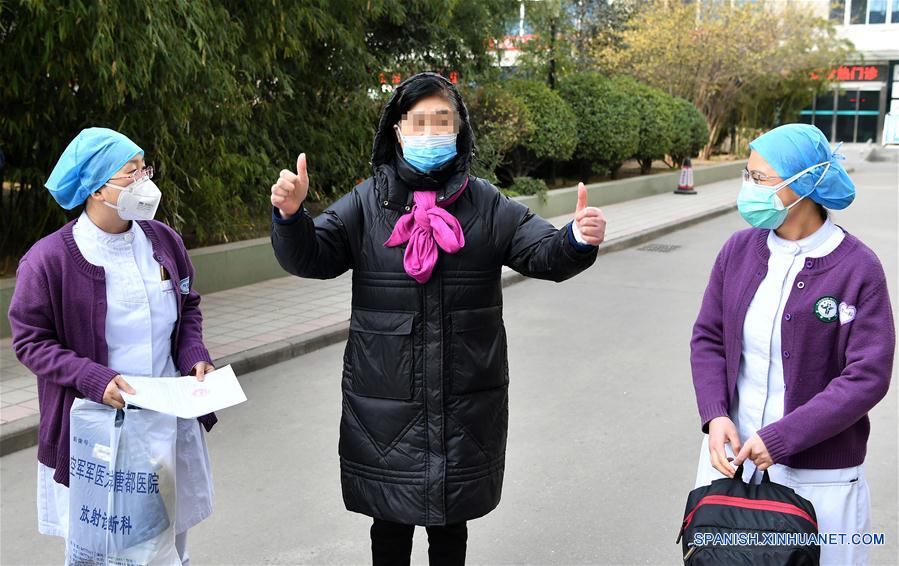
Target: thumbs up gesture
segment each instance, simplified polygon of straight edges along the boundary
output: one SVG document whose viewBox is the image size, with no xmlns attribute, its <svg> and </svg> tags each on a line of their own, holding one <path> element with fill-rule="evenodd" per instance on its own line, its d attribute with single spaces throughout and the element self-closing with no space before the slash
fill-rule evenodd
<svg viewBox="0 0 899 566">
<path fill-rule="evenodd" d="M 584 241 L 589 244 L 598 246 L 604 239 L 606 224 L 606 220 L 604 214 L 600 208 L 587 206 L 587 191 L 582 181 L 578 186 L 578 197 L 576 211 L 574 220 L 580 234 Z"/>
<path fill-rule="evenodd" d="M 307 196 L 309 183 L 306 165 L 306 158 L 305 153 L 301 153 L 297 160 L 297 174 L 293 173 L 286 169 L 281 171 L 279 178 L 271 188 L 271 202 L 274 207 L 278 208 L 282 217 L 289 217 L 296 213 Z"/>
</svg>

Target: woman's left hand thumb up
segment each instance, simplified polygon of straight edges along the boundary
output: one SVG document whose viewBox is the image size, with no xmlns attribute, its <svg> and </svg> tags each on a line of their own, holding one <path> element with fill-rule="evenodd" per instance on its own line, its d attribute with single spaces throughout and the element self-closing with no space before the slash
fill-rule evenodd
<svg viewBox="0 0 899 566">
<path fill-rule="evenodd" d="M 583 182 L 578 184 L 578 197 L 576 211 L 574 220 L 577 226 L 583 240 L 589 244 L 598 246 L 604 240 L 606 224 L 606 220 L 604 214 L 600 208 L 587 206 L 587 191 Z"/>
</svg>

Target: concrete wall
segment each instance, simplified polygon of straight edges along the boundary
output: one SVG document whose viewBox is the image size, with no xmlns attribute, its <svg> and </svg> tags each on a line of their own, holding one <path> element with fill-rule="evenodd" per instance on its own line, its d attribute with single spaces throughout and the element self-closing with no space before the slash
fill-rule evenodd
<svg viewBox="0 0 899 566">
<path fill-rule="evenodd" d="M 196 269 L 195 287 L 201 294 L 210 293 L 259 282 L 286 275 L 274 257 L 268 237 L 195 249 L 189 252 Z M 588 185 L 588 203 L 592 206 L 604 206 L 627 200 L 669 192 L 678 186 L 679 171 L 670 172 Z M 541 216 L 548 218 L 571 213 L 575 209 L 577 197 L 577 186 L 550 191 L 545 200 L 538 196 L 524 196 L 515 198 Z M 745 165 L 745 160 L 702 167 L 694 169 L 694 180 L 697 185 L 738 178 L 739 172 Z M 0 279 L 0 306 L 4 315 L 0 318 L 0 338 L 11 336 L 7 314 L 15 283 L 14 278 Z"/>
<path fill-rule="evenodd" d="M 246 285 L 286 275 L 275 259 L 269 237 L 264 237 L 240 242 L 193 249 L 189 253 L 196 272 L 195 288 L 202 294 L 210 293 Z"/>
<path fill-rule="evenodd" d="M 7 315 L 9 308 L 10 301 L 12 296 L 15 284 L 15 278 L 12 277 L 0 279 L 0 306 L 3 310 L 2 317 L 0 317 L 0 338 L 5 338 L 10 336 L 10 328 Z"/>
<path fill-rule="evenodd" d="M 680 174 L 679 170 L 671 172 L 631 178 L 587 185 L 589 205 L 599 207 L 629 200 L 673 191 L 677 187 Z M 569 214 L 575 210 L 577 199 L 577 186 L 550 191 L 545 201 L 536 195 L 515 198 L 541 216 L 547 218 Z M 742 160 L 698 168 L 694 169 L 694 184 L 698 185 L 711 183 L 728 179 L 738 180 L 741 171 L 746 165 L 746 160 Z"/>
</svg>

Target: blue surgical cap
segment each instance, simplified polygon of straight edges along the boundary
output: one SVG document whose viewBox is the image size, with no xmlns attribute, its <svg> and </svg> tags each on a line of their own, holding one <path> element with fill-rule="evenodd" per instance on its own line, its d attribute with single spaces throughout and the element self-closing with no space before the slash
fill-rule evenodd
<svg viewBox="0 0 899 566">
<path fill-rule="evenodd" d="M 818 128 L 809 124 L 796 123 L 783 125 L 763 134 L 750 143 L 749 147 L 760 154 L 772 167 L 782 179 L 787 179 L 818 163 L 831 164 L 818 166 L 790 183 L 790 188 L 800 196 L 805 196 L 829 209 L 842 210 L 851 204 L 855 196 L 855 186 L 840 162 L 844 157 L 831 150 L 828 140 Z"/>
<path fill-rule="evenodd" d="M 101 188 L 108 180 L 130 160 L 139 154 L 143 154 L 143 150 L 127 137 L 113 130 L 105 128 L 87 128 L 80 132 L 64 151 L 45 184 L 53 197 L 63 208 L 70 210 L 83 203 L 89 195 Z"/>
</svg>

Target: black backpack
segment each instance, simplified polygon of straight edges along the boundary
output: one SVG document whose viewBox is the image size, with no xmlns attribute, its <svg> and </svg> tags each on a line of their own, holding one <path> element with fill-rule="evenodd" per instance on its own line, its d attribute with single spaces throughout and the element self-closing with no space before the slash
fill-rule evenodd
<svg viewBox="0 0 899 566">
<path fill-rule="evenodd" d="M 816 539 L 818 532 L 817 520 L 813 504 L 787 486 L 771 482 L 767 469 L 760 484 L 747 484 L 742 481 L 743 465 L 736 470 L 734 478 L 723 478 L 693 490 L 689 495 L 680 532 L 676 542 L 682 542 L 684 564 L 689 565 L 771 565 L 810 566 L 819 564 L 820 550 Z"/>
</svg>

